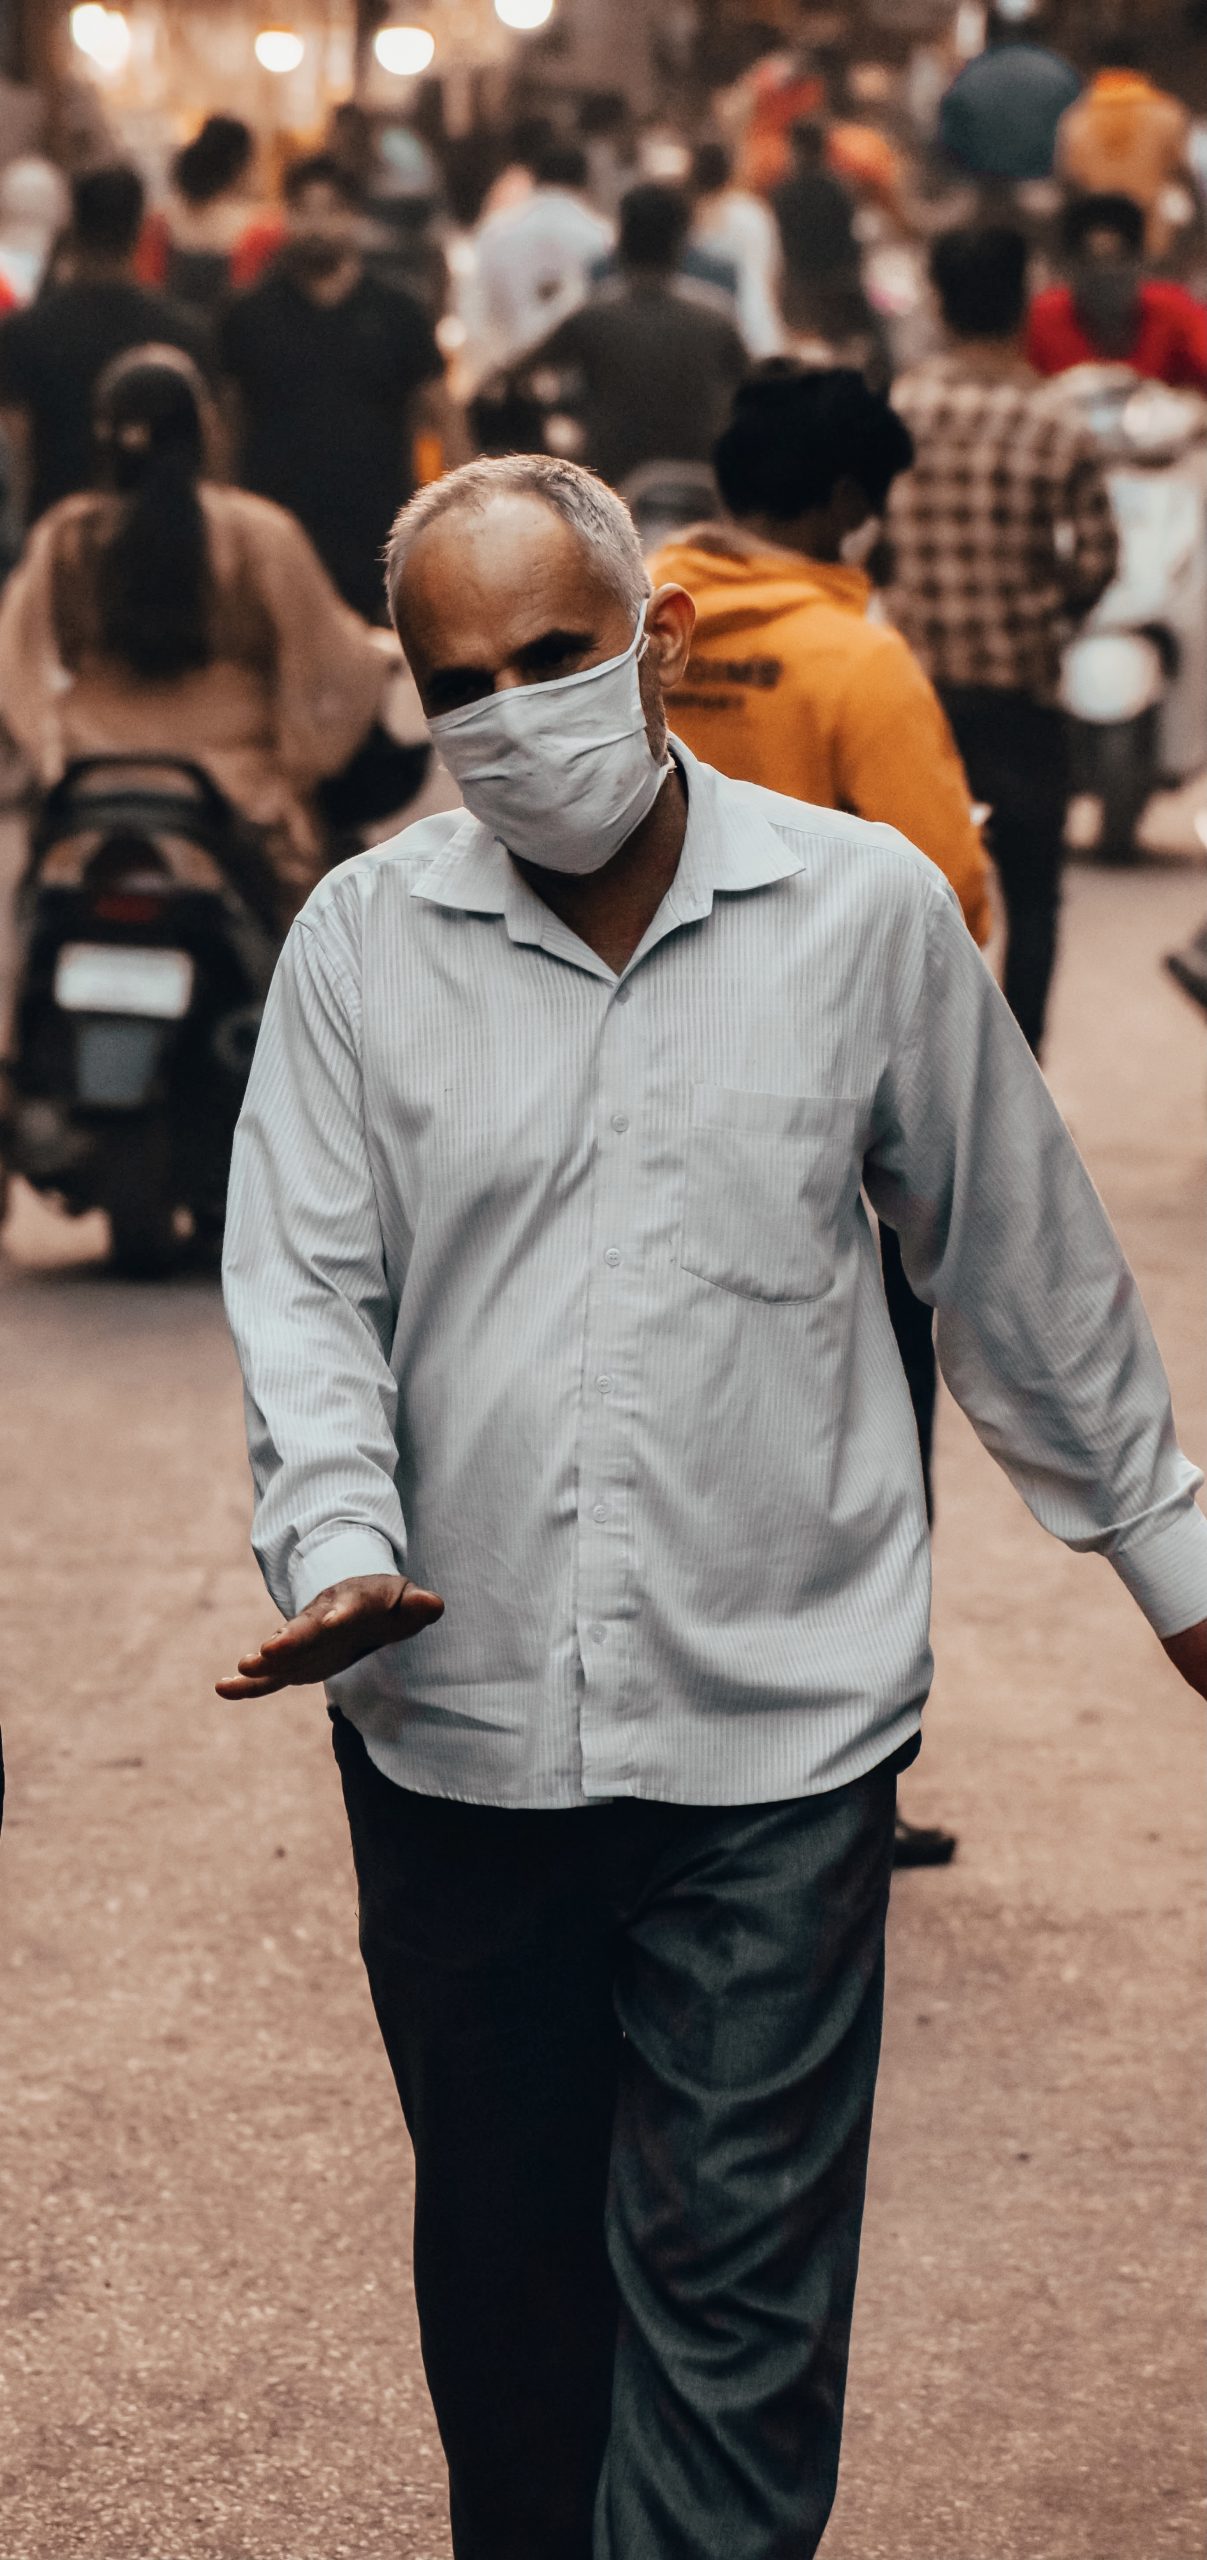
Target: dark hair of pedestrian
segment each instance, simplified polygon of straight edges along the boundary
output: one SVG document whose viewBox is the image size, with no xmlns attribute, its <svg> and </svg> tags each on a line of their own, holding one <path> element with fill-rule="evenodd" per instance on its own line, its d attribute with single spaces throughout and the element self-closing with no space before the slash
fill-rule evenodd
<svg viewBox="0 0 1207 2560">
<path fill-rule="evenodd" d="M 933 245 L 928 266 L 946 327 L 958 338 L 1007 339 L 1021 327 L 1027 300 L 1029 249 L 1025 234 L 1011 225 L 961 225 L 939 236 Z"/>
<path fill-rule="evenodd" d="M 632 187 L 622 198 L 619 214 L 618 253 L 622 264 L 658 271 L 671 271 L 676 267 L 688 234 L 690 215 L 687 199 L 680 189 L 649 180 Z"/>
<path fill-rule="evenodd" d="M 240 118 L 216 113 L 206 118 L 196 135 L 177 154 L 172 165 L 172 179 L 178 191 L 189 203 L 207 205 L 238 184 L 250 167 L 254 151 L 254 139 L 251 127 Z"/>
<path fill-rule="evenodd" d="M 758 368 L 738 390 L 731 419 L 714 447 L 713 464 L 722 499 L 734 518 L 763 517 L 788 524 L 815 507 L 827 505 L 840 481 L 854 481 L 878 512 L 893 481 L 912 464 L 915 449 L 907 426 L 886 398 L 870 389 L 862 374 L 851 367 L 812 368 L 778 357 Z"/>
<path fill-rule="evenodd" d="M 534 175 L 539 162 L 546 152 L 556 144 L 558 136 L 552 119 L 546 115 L 535 114 L 518 118 L 512 129 L 505 157 L 509 163 L 529 169 Z"/>
<path fill-rule="evenodd" d="M 707 140 L 698 145 L 693 158 L 690 185 L 692 194 L 703 196 L 718 193 L 730 185 L 732 174 L 732 161 L 730 153 L 724 144 L 715 140 Z"/>
<path fill-rule="evenodd" d="M 588 185 L 589 169 L 586 154 L 576 143 L 558 141 L 548 145 L 536 162 L 534 172 L 537 183 L 545 187 L 580 191 Z"/>
<path fill-rule="evenodd" d="M 75 247 L 102 257 L 124 258 L 134 252 L 145 214 L 145 190 L 139 172 L 128 163 L 117 162 L 78 173 L 72 181 L 72 235 Z"/>
<path fill-rule="evenodd" d="M 625 96 L 619 90 L 593 90 L 585 93 L 579 106 L 577 117 L 578 130 L 587 139 L 604 138 L 623 129 L 627 122 L 630 110 Z"/>
<path fill-rule="evenodd" d="M 1141 74 L 1147 70 L 1148 52 L 1142 39 L 1136 37 L 1104 36 L 1095 43 L 1093 57 L 1095 68 L 1101 71 L 1120 70 Z"/>
<path fill-rule="evenodd" d="M 205 520 L 198 489 L 205 463 L 204 386 L 190 358 L 172 348 L 143 346 L 118 357 L 101 375 L 94 401 L 93 424 L 99 479 L 120 501 L 116 525 L 99 564 L 101 630 L 105 648 L 143 682 L 167 681 L 207 664 L 212 654 L 209 626 L 210 581 Z"/>
<path fill-rule="evenodd" d="M 1145 236 L 1145 218 L 1143 209 L 1135 199 L 1121 192 L 1103 191 L 1075 196 L 1065 205 L 1061 221 L 1061 242 L 1066 255 L 1077 257 L 1091 233 L 1104 231 L 1116 236 L 1127 251 L 1134 255 L 1142 252 Z"/>
<path fill-rule="evenodd" d="M 287 170 L 281 186 L 285 204 L 292 206 L 312 187 L 324 187 L 336 193 L 347 207 L 354 210 L 359 208 L 361 197 L 357 181 L 340 159 L 328 152 L 316 152 L 297 158 Z"/>
<path fill-rule="evenodd" d="M 797 160 L 807 166 L 820 166 L 824 159 L 827 139 L 825 126 L 818 118 L 804 117 L 793 122 L 790 131 L 790 140 Z"/>
</svg>

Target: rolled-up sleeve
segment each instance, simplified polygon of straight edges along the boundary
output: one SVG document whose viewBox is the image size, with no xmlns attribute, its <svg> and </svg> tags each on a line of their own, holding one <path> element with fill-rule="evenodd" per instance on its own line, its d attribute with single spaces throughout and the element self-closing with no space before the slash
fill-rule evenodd
<svg viewBox="0 0 1207 2560">
<path fill-rule="evenodd" d="M 389 1361 L 393 1316 L 364 1123 L 357 995 L 350 975 L 340 975 L 303 918 L 286 941 L 271 989 L 235 1143 L 224 1257 L 225 1302 L 243 1373 L 255 1501 L 253 1544 L 272 1597 L 287 1615 L 347 1575 L 403 1571 L 407 1538 L 396 1487 L 396 1384 Z"/>
<path fill-rule="evenodd" d="M 925 934 L 904 999 L 910 1009 L 883 1080 L 865 1178 L 872 1205 L 899 1234 L 904 1266 L 916 1292 L 937 1309 L 936 1347 L 945 1379 L 978 1433 L 1043 1526 L 1073 1547 L 1106 1555 L 1160 1636 L 1207 1619 L 1207 1521 L 1194 1500 L 1203 1478 L 1178 1448 L 1165 1373 L 1132 1274 L 1084 1166 L 1002 997 L 962 926 L 955 899 L 937 880 L 928 885 Z"/>
</svg>

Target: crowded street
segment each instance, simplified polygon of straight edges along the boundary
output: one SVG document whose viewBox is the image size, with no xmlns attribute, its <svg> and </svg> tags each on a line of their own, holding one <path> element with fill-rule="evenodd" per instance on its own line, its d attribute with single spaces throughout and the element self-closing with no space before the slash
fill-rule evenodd
<svg viewBox="0 0 1207 2560">
<path fill-rule="evenodd" d="M 408 2278 L 410 2176 L 355 1947 L 355 1889 L 319 1691 L 235 1706 L 212 1698 L 211 1680 L 266 1607 L 250 1558 L 237 1374 L 212 1283 L 133 1288 L 105 1270 L 100 1220 L 69 1227 L 25 1195 L 15 1203 L 2 1270 L 2 1441 L 10 1562 L 4 1744 L 17 1781 L 5 1835 L 4 2002 L 9 2061 L 1 2192 L 16 2282 L 6 2363 L 5 2560 L 445 2560 L 444 2467 L 426 2396 Z M 939 1420 L 936 1683 L 908 1808 L 961 1834 L 951 1869 L 898 1877 L 890 1921 L 888 2010 L 840 2492 L 826 2552 L 846 2560 L 1188 2560 L 1202 2548 L 1204 2505 L 1194 2426 L 1204 2265 L 1201 2067 L 1202 1714 L 1107 1571 L 1045 1540 L 949 1402 Z M 1050 1076 L 1133 1260 L 1159 1333 L 1188 1447 L 1203 1451 L 1201 1031 L 1155 963 L 1197 918 L 1204 875 L 1189 855 L 1125 877 L 1075 870 Z"/>
<path fill-rule="evenodd" d="M 284 0 L 0 0 L 0 2001 L 0 2560 L 1202 2560 L 1207 1595 L 1204 1026 L 1207 1015 L 1207 0 L 420 0 Z"/>
</svg>

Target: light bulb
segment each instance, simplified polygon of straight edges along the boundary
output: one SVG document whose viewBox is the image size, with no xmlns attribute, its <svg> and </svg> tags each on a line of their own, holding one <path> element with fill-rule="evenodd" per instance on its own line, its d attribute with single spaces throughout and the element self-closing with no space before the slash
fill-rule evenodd
<svg viewBox="0 0 1207 2560">
<path fill-rule="evenodd" d="M 98 69 L 113 75 L 125 68 L 131 49 L 131 36 L 128 22 L 121 11 L 101 5 L 101 0 L 83 0 L 71 11 L 70 26 L 73 43 Z"/>
<path fill-rule="evenodd" d="M 380 29 L 374 41 L 374 51 L 377 62 L 386 72 L 399 77 L 414 77 L 425 71 L 432 61 L 435 50 L 435 38 L 425 27 L 406 24 L 390 24 Z"/>
<path fill-rule="evenodd" d="M 299 68 L 304 58 L 305 48 L 304 40 L 292 30 L 276 27 L 262 30 L 255 38 L 254 49 L 256 59 L 265 70 L 277 75 L 285 75 Z"/>
<path fill-rule="evenodd" d="M 515 31 L 531 31 L 545 24 L 553 13 L 553 0 L 494 0 L 496 14 L 504 25 Z"/>
</svg>

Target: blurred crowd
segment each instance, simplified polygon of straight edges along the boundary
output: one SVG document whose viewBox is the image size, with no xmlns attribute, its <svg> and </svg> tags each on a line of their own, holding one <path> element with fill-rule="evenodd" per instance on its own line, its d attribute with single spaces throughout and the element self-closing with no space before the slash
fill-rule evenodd
<svg viewBox="0 0 1207 2560">
<path fill-rule="evenodd" d="M 713 523 L 733 630 L 749 523 L 714 463 L 734 417 L 762 421 L 775 500 L 752 510 L 760 543 L 821 573 L 832 606 L 894 622 L 942 701 L 977 802 L 993 803 L 995 853 L 1013 928 L 1008 980 L 1030 1038 L 1042 1034 L 1068 773 L 1056 695 L 1062 646 L 1111 583 L 1118 555 L 1100 447 L 1059 382 L 1089 366 L 1123 367 L 1187 396 L 1207 394 L 1207 129 L 1115 38 L 1096 67 L 1064 61 L 1026 0 L 1004 0 L 975 53 L 922 43 L 894 70 L 831 50 L 767 49 L 680 119 L 636 116 L 621 92 L 592 92 L 446 146 L 345 102 L 322 140 L 266 187 L 253 130 L 233 115 L 210 115 L 153 187 L 132 161 L 94 151 L 75 176 L 26 153 L 0 171 L 0 440 L 7 589 L 0 610 L 0 711 L 43 782 L 75 754 L 174 739 L 268 826 L 295 892 L 322 856 L 312 808 L 384 680 L 382 549 L 393 515 L 416 487 L 476 451 L 541 450 L 589 463 L 629 498 L 650 548 L 693 517 Z M 683 704 L 721 752 L 755 761 L 749 684 L 712 682 L 702 645 Z M 746 704 L 730 738 L 714 732 L 725 691 Z M 814 519 L 830 503 L 849 519 L 822 544 Z M 304 615 L 305 647 L 282 637 Z M 827 372 L 846 386 L 814 397 Z"/>
</svg>

